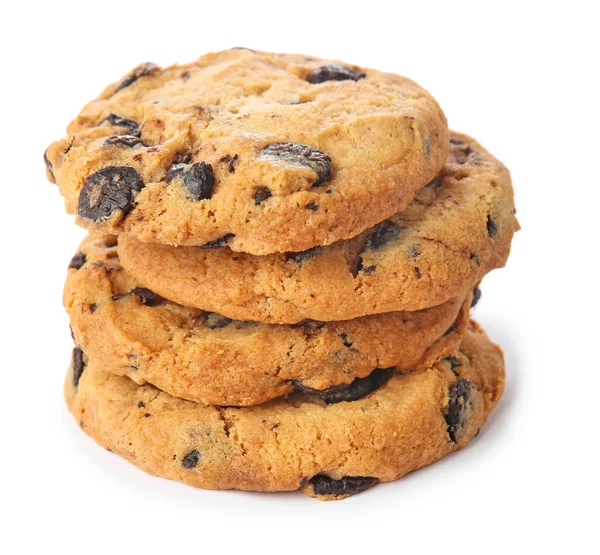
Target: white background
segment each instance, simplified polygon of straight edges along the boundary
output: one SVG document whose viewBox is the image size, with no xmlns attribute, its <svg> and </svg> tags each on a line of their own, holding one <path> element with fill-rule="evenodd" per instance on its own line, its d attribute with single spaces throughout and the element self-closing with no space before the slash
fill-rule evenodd
<svg viewBox="0 0 600 555">
<path fill-rule="evenodd" d="M 387 553 L 541 552 L 598 553 L 598 416 L 600 364 L 598 358 L 599 150 L 598 19 L 593 13 L 594 2 L 439 2 L 318 2 L 283 0 L 274 2 L 81 2 L 4 2 L 1 9 L 0 224 L 3 238 L 1 283 L 2 345 L 0 495 L 2 510 L 1 552 L 126 553 L 293 552 L 298 551 Z M 58 139 L 82 105 L 139 62 L 187 62 L 207 51 L 233 46 L 311 54 L 406 74 L 431 91 L 444 108 L 452 128 L 472 135 L 511 168 L 522 230 L 516 237 L 508 267 L 487 277 L 475 316 L 506 351 L 508 386 L 496 413 L 469 448 L 399 481 L 338 503 L 321 503 L 298 494 L 256 494 L 202 491 L 151 477 L 92 443 L 71 420 L 62 401 L 62 384 L 72 345 L 60 298 L 66 266 L 84 234 L 64 212 L 56 187 L 45 181 L 42 153 L 51 140 Z"/>
</svg>

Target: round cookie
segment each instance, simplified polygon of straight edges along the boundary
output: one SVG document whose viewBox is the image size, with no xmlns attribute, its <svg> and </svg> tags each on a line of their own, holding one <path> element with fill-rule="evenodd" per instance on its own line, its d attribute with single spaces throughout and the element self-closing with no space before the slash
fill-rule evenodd
<svg viewBox="0 0 600 555">
<path fill-rule="evenodd" d="M 258 404 L 297 390 L 312 390 L 332 402 L 346 398 L 380 376 L 382 368 L 396 367 L 400 372 L 429 366 L 438 360 L 453 355 L 458 349 L 468 323 L 470 294 L 430 309 L 416 312 L 397 312 L 332 323 L 308 321 L 295 325 L 276 325 L 231 320 L 220 315 L 182 306 L 158 297 L 126 273 L 119 264 L 115 236 L 87 236 L 70 263 L 64 293 L 64 304 L 68 312 L 75 341 L 97 365 L 119 375 L 124 375 L 141 385 L 147 382 L 177 397 L 210 405 L 242 406 Z"/>
<path fill-rule="evenodd" d="M 441 304 L 471 288 L 493 269 L 504 265 L 509 254 L 512 237 L 519 225 L 514 215 L 513 191 L 508 170 L 471 138 L 453 133 L 447 162 L 439 177 L 421 191 L 406 209 L 355 238 L 299 253 L 277 254 L 261 257 L 233 252 L 226 248 L 202 249 L 143 244 L 128 236 L 119 237 L 119 253 L 123 267 L 143 284 L 159 294 L 181 304 L 217 312 L 231 318 L 277 323 L 295 323 L 307 318 L 322 321 L 346 320 L 366 315 L 405 310 L 413 311 Z"/>
<path fill-rule="evenodd" d="M 129 379 L 103 371 L 77 349 L 65 385 L 65 396 L 70 411 L 83 430 L 102 446 L 117 453 L 151 474 L 184 482 L 190 485 L 210 489 L 237 489 L 257 491 L 302 490 L 323 499 L 334 499 L 358 492 L 376 483 L 394 480 L 411 471 L 434 462 L 469 443 L 478 432 L 501 395 L 504 381 L 503 357 L 499 348 L 493 345 L 476 324 L 465 336 L 460 355 L 423 371 L 395 375 L 379 388 L 359 400 L 327 405 L 299 393 L 261 405 L 239 408 L 223 408 L 206 406 L 175 398 L 149 385 L 139 386 Z"/>
<path fill-rule="evenodd" d="M 434 177 L 446 160 L 448 133 L 445 117 L 435 100 L 419 86 L 404 77 L 310 57 L 256 52 L 243 48 L 205 55 L 192 63 L 163 69 L 144 63 L 89 103 L 68 127 L 67 137 L 50 145 L 45 154 L 48 178 L 58 184 L 69 213 L 78 214 L 78 224 L 96 233 L 130 233 L 142 241 L 191 246 L 222 246 L 259 255 L 275 252 L 299 251 L 351 237 L 404 208 L 417 192 Z"/>
</svg>

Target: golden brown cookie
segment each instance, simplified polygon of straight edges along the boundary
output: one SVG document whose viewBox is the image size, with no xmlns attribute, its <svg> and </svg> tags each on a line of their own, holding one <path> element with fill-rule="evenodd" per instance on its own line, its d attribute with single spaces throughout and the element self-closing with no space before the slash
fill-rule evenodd
<svg viewBox="0 0 600 555">
<path fill-rule="evenodd" d="M 296 325 L 276 325 L 231 320 L 220 315 L 182 306 L 158 297 L 126 273 L 120 266 L 114 236 L 87 236 L 70 264 L 64 293 L 64 303 L 68 313 L 75 341 L 97 365 L 113 373 L 127 376 L 140 385 L 148 382 L 177 397 L 213 405 L 243 406 L 257 404 L 295 391 L 313 389 L 324 398 L 342 399 L 379 376 L 377 369 L 393 367 L 402 372 L 429 366 L 439 360 L 454 354 L 458 349 L 468 323 L 470 294 L 430 309 L 416 312 L 395 312 L 339 322 L 306 321 Z"/>
<path fill-rule="evenodd" d="M 358 400 L 328 405 L 300 393 L 258 406 L 238 408 L 210 407 L 175 398 L 149 385 L 140 386 L 128 379 L 101 370 L 77 348 L 74 353 L 73 362 L 65 383 L 65 395 L 69 409 L 83 430 L 102 446 L 124 457 L 149 473 L 207 489 L 237 489 L 259 491 L 302 490 L 323 499 L 335 499 L 358 492 L 376 483 L 394 480 L 411 471 L 434 462 L 469 443 L 478 432 L 501 395 L 504 381 L 504 365 L 501 350 L 491 342 L 476 324 L 465 336 L 460 355 L 423 371 L 395 375 L 377 389 Z"/>
<path fill-rule="evenodd" d="M 127 235 L 119 238 L 119 253 L 123 266 L 142 283 L 157 293 L 178 303 L 220 313 L 230 318 L 277 323 L 294 323 L 307 319 L 326 321 L 345 320 L 366 315 L 403 310 L 419 310 L 444 303 L 472 287 L 488 272 L 505 264 L 514 232 L 519 228 L 515 213 L 512 187 L 508 170 L 472 139 L 454 132 L 452 136 L 450 155 L 440 176 L 420 192 L 406 209 L 355 238 L 299 253 L 278 254 L 261 257 L 233 252 L 227 248 L 203 249 L 144 244 Z"/>
<path fill-rule="evenodd" d="M 88 104 L 67 128 L 67 137 L 50 145 L 45 155 L 48 178 L 58 184 L 69 213 L 78 214 L 78 223 L 94 233 L 130 233 L 141 241 L 181 245 L 224 246 L 259 255 L 275 252 L 298 251 L 352 237 L 405 207 L 419 189 L 426 185 L 442 167 L 447 153 L 448 130 L 444 114 L 431 95 L 405 77 L 299 55 L 283 55 L 236 49 L 203 56 L 191 64 L 162 68 L 143 63 Z"/>
</svg>

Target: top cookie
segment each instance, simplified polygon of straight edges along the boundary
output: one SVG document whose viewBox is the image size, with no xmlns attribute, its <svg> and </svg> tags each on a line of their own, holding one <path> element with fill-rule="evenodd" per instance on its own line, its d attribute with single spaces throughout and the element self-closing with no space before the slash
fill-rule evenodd
<svg viewBox="0 0 600 555">
<path fill-rule="evenodd" d="M 76 214 L 78 223 L 92 232 L 130 234 L 142 241 L 191 246 L 227 246 L 233 250 L 260 255 L 275 252 L 300 251 L 354 236 L 404 208 L 441 168 L 448 152 L 448 131 L 445 117 L 435 100 L 415 83 L 400 76 L 299 55 L 283 55 L 236 49 L 203 56 L 191 64 L 164 68 L 143 64 L 104 91 L 99 98 L 89 103 L 68 127 L 67 137 L 50 145 L 45 155 L 48 179 L 58 182 L 68 212 Z"/>
</svg>

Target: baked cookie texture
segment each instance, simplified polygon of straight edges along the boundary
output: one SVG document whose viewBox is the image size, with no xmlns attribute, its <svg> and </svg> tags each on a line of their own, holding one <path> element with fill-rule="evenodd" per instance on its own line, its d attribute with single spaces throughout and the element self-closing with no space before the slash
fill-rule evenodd
<svg viewBox="0 0 600 555">
<path fill-rule="evenodd" d="M 44 155 L 48 178 L 59 185 L 68 213 L 77 214 L 77 223 L 94 233 L 129 233 L 140 241 L 192 246 L 222 246 L 256 255 L 304 250 L 352 237 L 403 209 L 443 166 L 449 148 L 446 118 L 434 98 L 413 82 L 401 76 L 300 55 L 285 55 L 235 49 L 206 55 L 189 64 L 160 68 L 151 64 L 141 64 L 87 105 L 68 127 L 66 138 L 51 144 Z"/>
<path fill-rule="evenodd" d="M 459 352 L 455 357 L 422 371 L 393 375 L 377 389 L 354 401 L 328 404 L 301 393 L 253 407 L 225 408 L 207 406 L 176 398 L 149 385 L 139 386 L 129 379 L 102 370 L 79 349 L 74 350 L 73 362 L 65 383 L 65 396 L 70 411 L 83 430 L 102 446 L 117 453 L 151 474 L 208 489 L 239 489 L 255 491 L 277 491 L 302 489 L 305 493 L 324 499 L 337 499 L 363 490 L 377 483 L 394 480 L 411 471 L 427 465 L 468 444 L 479 431 L 503 392 L 504 366 L 501 350 L 491 343 L 479 326 L 472 323 Z"/>
<path fill-rule="evenodd" d="M 472 288 L 490 271 L 504 265 L 509 254 L 512 236 L 519 227 L 515 214 L 512 184 L 508 170 L 472 138 L 452 132 L 448 159 L 439 176 L 419 192 L 407 208 L 354 238 L 298 253 L 273 254 L 261 257 L 233 252 L 228 248 L 198 249 L 143 243 L 126 234 L 119 237 L 119 255 L 124 268 L 146 286 L 161 295 L 181 304 L 219 313 L 235 319 L 292 324 L 308 319 L 324 321 L 346 320 L 366 315 L 408 310 L 414 311 L 442 304 Z"/>
<path fill-rule="evenodd" d="M 312 389 L 325 396 L 357 386 L 355 379 L 368 379 L 375 369 L 394 367 L 399 371 L 409 371 L 429 366 L 457 351 L 468 324 L 471 295 L 467 294 L 434 308 L 416 312 L 399 312 L 365 317 L 349 321 L 329 322 L 305 321 L 297 325 L 277 325 L 232 320 L 220 315 L 182 306 L 159 297 L 126 273 L 119 264 L 115 236 L 87 236 L 70 263 L 64 293 L 64 304 L 68 313 L 75 341 L 97 365 L 113 373 L 127 376 L 139 384 L 150 383 L 174 396 L 206 404 L 242 406 L 257 404 L 294 391 Z"/>
</svg>

